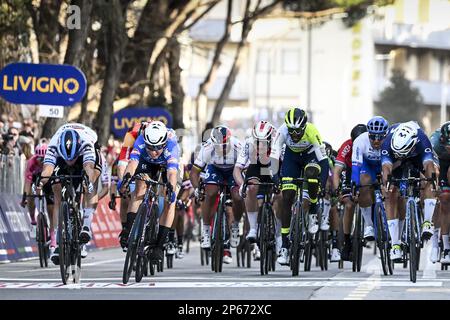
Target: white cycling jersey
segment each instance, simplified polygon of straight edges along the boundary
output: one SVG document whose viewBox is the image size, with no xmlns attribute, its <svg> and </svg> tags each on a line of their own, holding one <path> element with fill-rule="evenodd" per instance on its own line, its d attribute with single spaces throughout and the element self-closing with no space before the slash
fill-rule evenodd
<svg viewBox="0 0 450 320">
<path fill-rule="evenodd" d="M 80 135 L 81 145 L 80 150 L 80 154 L 83 158 L 83 163 L 90 162 L 95 162 L 95 150 L 94 146 L 97 141 L 97 134 L 90 128 L 82 124 L 76 123 L 70 123 L 62 126 L 58 129 L 51 139 L 44 160 L 44 164 L 50 164 L 56 166 L 57 158 L 62 157 L 58 150 L 58 145 L 60 137 L 65 130 L 70 129 L 76 130 L 76 132 Z"/>
<path fill-rule="evenodd" d="M 381 158 L 381 148 L 377 149 L 373 148 L 370 142 L 369 137 L 369 132 L 364 132 L 355 139 L 353 143 L 352 160 L 352 164 L 357 165 L 362 165 L 364 161 L 371 165 L 375 165 L 380 164 Z"/>
<path fill-rule="evenodd" d="M 203 169 L 205 166 L 210 164 L 222 169 L 228 169 L 234 167 L 239 154 L 241 152 L 242 146 L 241 142 L 235 137 L 231 137 L 229 144 L 225 145 L 216 145 L 209 139 L 201 145 L 201 147 L 197 157 L 194 162 L 195 166 Z"/>
<path fill-rule="evenodd" d="M 262 165 L 266 165 L 270 163 L 270 152 L 271 148 L 264 142 L 260 142 L 261 146 L 260 152 L 266 151 L 266 153 L 260 153 L 258 158 L 257 141 L 252 137 L 247 137 L 244 146 L 241 150 L 237 159 L 236 164 L 239 168 L 245 168 L 252 164 L 257 164 L 258 160 Z M 267 145 L 261 145 L 265 143 Z"/>
</svg>

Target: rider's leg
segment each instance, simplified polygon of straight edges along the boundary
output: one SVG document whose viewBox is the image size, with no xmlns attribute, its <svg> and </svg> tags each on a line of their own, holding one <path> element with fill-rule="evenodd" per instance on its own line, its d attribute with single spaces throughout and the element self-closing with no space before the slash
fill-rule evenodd
<svg viewBox="0 0 450 320">
<path fill-rule="evenodd" d="M 214 212 L 214 208 L 218 191 L 218 187 L 214 185 L 206 185 L 205 190 L 205 199 L 201 205 L 201 210 L 203 218 L 202 239 L 202 248 L 210 248 L 210 224 L 212 216 Z"/>
<path fill-rule="evenodd" d="M 361 187 L 360 189 L 359 202 L 361 211 L 364 221 L 365 225 L 364 232 L 364 237 L 369 240 L 372 240 L 374 236 L 372 216 L 373 192 L 372 187 Z M 372 183 L 372 179 L 371 175 L 367 174 L 361 174 L 360 177 L 361 185 L 367 185 Z"/>
<path fill-rule="evenodd" d="M 249 185 L 247 188 L 247 196 L 245 199 L 245 204 L 250 227 L 249 233 L 247 236 L 247 238 L 256 240 L 257 225 L 258 213 L 258 204 L 257 197 L 259 186 L 255 185 Z M 258 181 L 255 179 L 249 179 L 249 183 L 255 183 Z"/>
<path fill-rule="evenodd" d="M 60 207 L 62 198 L 61 196 L 62 194 L 62 190 L 61 185 L 62 184 L 58 183 L 51 186 L 54 194 L 54 200 L 53 215 L 51 225 L 52 226 L 50 232 L 51 242 L 50 246 L 55 247 L 56 247 L 56 232 L 58 224 L 58 220 L 59 212 Z"/>
<path fill-rule="evenodd" d="M 449 212 L 450 208 L 450 192 L 445 192 L 440 195 L 440 202 L 441 211 L 440 209 L 441 223 L 441 232 L 443 244 L 444 254 L 443 260 L 440 262 L 450 263 L 450 243 L 449 238 L 450 216 Z"/>
</svg>

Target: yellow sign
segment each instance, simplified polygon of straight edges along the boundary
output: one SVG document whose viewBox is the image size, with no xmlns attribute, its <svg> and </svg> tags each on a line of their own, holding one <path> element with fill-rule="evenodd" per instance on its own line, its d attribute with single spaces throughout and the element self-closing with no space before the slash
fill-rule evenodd
<svg viewBox="0 0 450 320">
<path fill-rule="evenodd" d="M 28 92 L 26 91 L 45 93 L 52 93 L 56 92 L 58 93 L 75 94 L 79 90 L 80 86 L 79 82 L 75 78 L 71 78 L 63 79 L 65 78 L 41 77 L 29 76 L 25 78 L 21 75 L 17 76 L 18 75 L 13 76 L 12 79 L 7 75 L 3 75 L 2 90 L 7 91 L 17 91 L 19 88 L 21 91 Z"/>
</svg>

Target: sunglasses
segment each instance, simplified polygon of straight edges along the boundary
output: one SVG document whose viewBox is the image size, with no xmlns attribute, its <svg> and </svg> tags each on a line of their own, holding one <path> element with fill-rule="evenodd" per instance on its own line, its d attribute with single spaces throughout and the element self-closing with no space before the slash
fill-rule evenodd
<svg viewBox="0 0 450 320">
<path fill-rule="evenodd" d="M 293 128 L 289 128 L 288 131 L 289 135 L 290 134 L 302 135 L 304 133 L 304 129 L 299 128 L 295 129 Z"/>
<path fill-rule="evenodd" d="M 374 141 L 377 140 L 375 141 L 380 141 L 384 139 L 385 138 L 385 134 L 369 134 L 369 139 Z"/>
<path fill-rule="evenodd" d="M 150 151 L 157 151 L 161 150 L 166 147 L 166 144 L 162 145 L 154 146 L 148 145 L 147 144 L 146 149 Z"/>
</svg>

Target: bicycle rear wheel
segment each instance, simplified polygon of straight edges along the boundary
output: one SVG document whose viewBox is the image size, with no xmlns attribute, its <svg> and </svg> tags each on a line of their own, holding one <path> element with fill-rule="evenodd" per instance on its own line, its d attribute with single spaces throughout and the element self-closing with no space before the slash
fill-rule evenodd
<svg viewBox="0 0 450 320">
<path fill-rule="evenodd" d="M 59 262 L 61 278 L 63 283 L 66 284 L 68 279 L 70 275 L 71 255 L 70 237 L 69 228 L 69 204 L 64 200 L 61 204 L 59 212 L 58 231 Z"/>
</svg>

